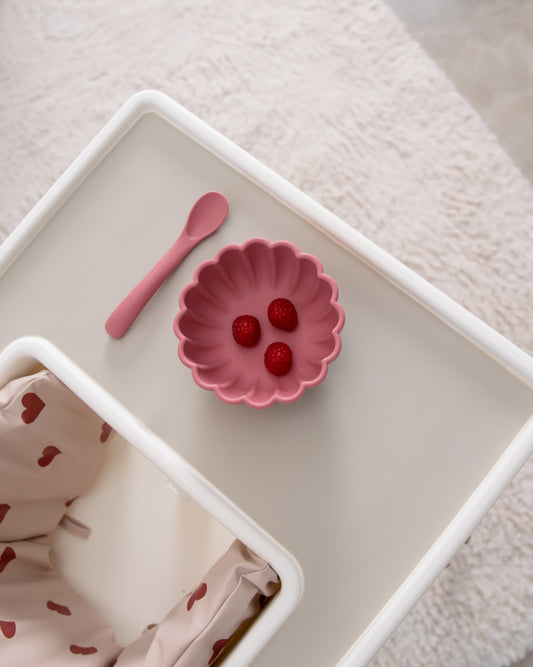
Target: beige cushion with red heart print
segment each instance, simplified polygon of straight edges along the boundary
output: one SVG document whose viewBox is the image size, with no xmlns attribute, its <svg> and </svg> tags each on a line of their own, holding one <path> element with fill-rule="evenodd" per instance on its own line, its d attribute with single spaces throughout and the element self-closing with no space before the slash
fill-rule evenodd
<svg viewBox="0 0 533 667">
<path fill-rule="evenodd" d="M 277 591 L 280 581 L 271 567 L 237 540 L 213 567 L 196 589 L 173 608 L 165 618 L 125 649 L 116 643 L 113 630 L 85 600 L 75 592 L 50 564 L 48 535 L 63 521 L 72 501 L 87 490 L 103 457 L 112 430 L 49 371 L 43 370 L 29 376 L 11 381 L 0 390 L 0 664 L 12 667 L 68 667 L 81 661 L 84 667 L 109 667 L 115 664 L 124 667 L 196 667 L 213 665 L 231 637 L 245 621 L 257 613 L 265 600 Z"/>
<path fill-rule="evenodd" d="M 47 534 L 54 530 L 72 501 L 87 489 L 103 457 L 109 432 L 102 419 L 93 412 L 49 371 L 43 370 L 31 376 L 13 380 L 0 390 L 0 509 L 0 542 L 29 538 Z"/>
<path fill-rule="evenodd" d="M 245 621 L 253 617 L 260 610 L 265 598 L 272 596 L 279 589 L 279 580 L 272 568 L 239 541 L 235 541 L 221 558 L 213 565 L 197 588 L 183 599 L 166 617 L 161 624 L 150 629 L 138 640 L 125 649 L 117 661 L 117 667 L 159 667 L 163 665 L 186 667 L 210 667 L 226 646 L 227 642 Z"/>
</svg>

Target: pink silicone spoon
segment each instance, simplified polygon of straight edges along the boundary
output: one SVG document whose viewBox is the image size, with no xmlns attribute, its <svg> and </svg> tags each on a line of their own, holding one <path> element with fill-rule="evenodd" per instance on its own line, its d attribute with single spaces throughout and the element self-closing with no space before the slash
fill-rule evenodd
<svg viewBox="0 0 533 667">
<path fill-rule="evenodd" d="M 144 307 L 162 284 L 178 266 L 185 257 L 198 243 L 218 229 L 226 217 L 228 210 L 228 203 L 224 196 L 216 192 L 208 192 L 197 200 L 190 212 L 183 231 L 173 245 L 143 279 L 139 282 L 110 315 L 105 324 L 106 331 L 112 338 L 120 338 L 125 335 Z"/>
</svg>

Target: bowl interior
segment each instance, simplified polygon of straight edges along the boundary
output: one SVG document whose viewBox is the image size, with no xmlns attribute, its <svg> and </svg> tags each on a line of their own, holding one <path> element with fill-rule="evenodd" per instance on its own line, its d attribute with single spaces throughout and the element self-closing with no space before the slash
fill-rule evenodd
<svg viewBox="0 0 533 667">
<path fill-rule="evenodd" d="M 336 301 L 336 284 L 322 273 L 320 262 L 309 255 L 302 255 L 289 243 L 268 244 L 257 240 L 242 247 L 232 246 L 220 253 L 216 261 L 206 263 L 199 269 L 196 280 L 183 294 L 181 311 L 176 321 L 176 332 L 181 339 L 180 356 L 185 363 L 194 369 L 196 381 L 205 388 L 215 389 L 224 400 L 235 403 L 245 398 L 249 404 L 261 404 L 275 396 L 277 400 L 288 401 L 300 396 L 304 388 L 320 382 L 327 372 L 327 362 L 338 352 L 339 338 L 335 330 L 339 328 L 342 312 Z M 267 311 L 269 303 L 278 296 L 290 299 L 297 310 L 299 323 L 293 332 L 281 331 L 269 322 Z M 264 366 L 264 351 L 274 341 L 287 342 L 293 353 L 293 363 L 290 372 L 280 377 L 271 374 Z M 261 328 L 260 340 L 256 346 L 248 348 L 237 345 L 232 334 L 232 323 L 238 315 L 253 315 L 259 320 Z"/>
</svg>

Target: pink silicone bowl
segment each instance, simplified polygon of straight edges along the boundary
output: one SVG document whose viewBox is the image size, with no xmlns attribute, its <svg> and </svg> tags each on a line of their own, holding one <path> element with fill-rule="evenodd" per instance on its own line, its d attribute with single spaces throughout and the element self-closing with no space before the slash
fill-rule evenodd
<svg viewBox="0 0 533 667">
<path fill-rule="evenodd" d="M 344 312 L 337 301 L 338 289 L 334 280 L 324 273 L 320 261 L 312 255 L 301 253 L 296 246 L 287 241 L 271 242 L 255 237 L 241 246 L 231 245 L 223 247 L 213 259 L 202 263 L 196 270 L 193 280 L 180 294 L 180 310 L 174 321 L 174 331 L 179 340 L 178 354 L 182 362 L 192 370 L 193 378 L 200 387 L 214 391 L 221 400 L 233 404 L 242 402 L 255 408 L 266 408 L 275 402 L 288 403 L 299 399 L 306 388 L 318 385 L 326 376 L 329 363 L 337 357 L 341 348 L 340 331 L 344 323 Z M 270 325 L 267 314 L 268 304 L 277 297 L 289 298 L 296 308 L 299 320 L 295 330 L 287 333 Z M 271 374 L 264 366 L 264 351 L 274 341 L 286 342 L 293 351 L 293 363 L 290 372 L 280 377 Z M 237 315 L 255 315 L 260 322 L 261 334 L 258 344 L 249 348 L 237 344 L 232 335 L 232 324 Z"/>
</svg>

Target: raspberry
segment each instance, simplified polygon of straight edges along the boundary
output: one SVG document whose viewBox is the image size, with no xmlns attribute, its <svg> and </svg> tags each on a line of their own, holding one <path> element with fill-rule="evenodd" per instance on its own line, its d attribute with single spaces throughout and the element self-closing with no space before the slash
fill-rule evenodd
<svg viewBox="0 0 533 667">
<path fill-rule="evenodd" d="M 238 344 L 245 347 L 252 347 L 256 345 L 260 337 L 260 325 L 258 319 L 251 315 L 240 315 L 233 320 L 232 329 L 233 337 Z"/>
<path fill-rule="evenodd" d="M 286 343 L 280 342 L 272 342 L 267 348 L 264 355 L 264 360 L 265 366 L 269 372 L 277 376 L 282 376 L 288 373 L 292 364 L 292 350 Z"/>
<path fill-rule="evenodd" d="M 268 307 L 268 318 L 272 325 L 277 328 L 286 331 L 292 331 L 298 326 L 298 316 L 295 308 L 292 302 L 285 298 L 278 298 L 273 300 Z"/>
</svg>

